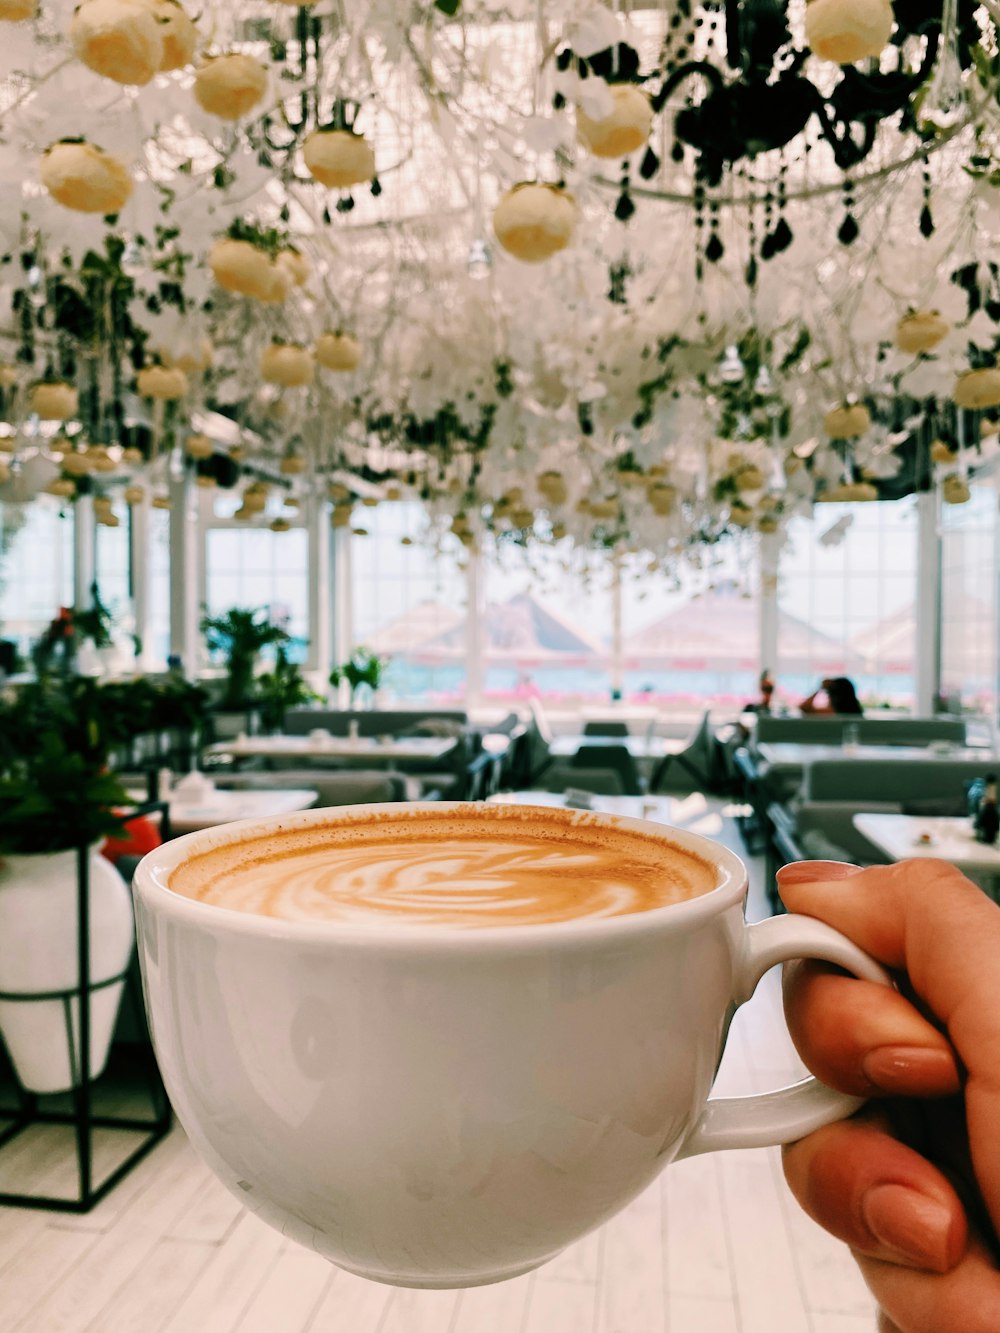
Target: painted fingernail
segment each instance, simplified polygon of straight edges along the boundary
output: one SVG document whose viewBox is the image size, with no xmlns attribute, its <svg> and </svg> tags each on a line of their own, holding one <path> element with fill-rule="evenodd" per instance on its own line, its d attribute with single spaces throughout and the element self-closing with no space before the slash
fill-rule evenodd
<svg viewBox="0 0 1000 1333">
<path fill-rule="evenodd" d="M 777 870 L 777 880 L 779 885 L 794 884 L 847 878 L 861 873 L 862 868 L 849 863 L 816 860 L 812 861 L 791 862 Z"/>
<path fill-rule="evenodd" d="M 943 1204 L 905 1186 L 894 1184 L 883 1184 L 871 1188 L 865 1193 L 862 1203 L 863 1218 L 872 1235 L 881 1247 L 885 1258 L 908 1266 L 944 1273 L 951 1266 L 950 1251 L 950 1237 L 953 1221 L 951 1213 Z"/>
<path fill-rule="evenodd" d="M 887 1092 L 926 1095 L 944 1095 L 957 1091 L 958 1075 L 955 1059 L 949 1051 L 935 1048 L 896 1046 L 878 1048 L 867 1053 L 862 1062 L 862 1072 L 874 1087 Z"/>
</svg>

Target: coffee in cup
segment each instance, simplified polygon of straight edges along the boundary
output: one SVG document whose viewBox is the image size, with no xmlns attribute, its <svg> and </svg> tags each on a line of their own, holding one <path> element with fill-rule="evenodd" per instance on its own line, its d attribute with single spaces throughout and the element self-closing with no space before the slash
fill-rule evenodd
<svg viewBox="0 0 1000 1333">
<path fill-rule="evenodd" d="M 569 810 L 442 803 L 318 810 L 191 833 L 153 851 L 139 864 L 134 885 L 139 951 L 152 1040 L 171 1101 L 192 1143 L 234 1195 L 261 1218 L 350 1271 L 378 1281 L 414 1287 L 464 1287 L 515 1277 L 538 1266 L 622 1209 L 675 1158 L 711 1150 L 785 1142 L 855 1110 L 860 1103 L 812 1080 L 762 1096 L 709 1098 L 731 1015 L 770 966 L 793 957 L 818 957 L 884 982 L 882 969 L 837 932 L 810 918 L 785 916 L 747 926 L 742 917 L 747 871 L 734 853 L 695 834 L 637 820 Z"/>
<path fill-rule="evenodd" d="M 399 815 L 386 823 L 361 820 L 281 832 L 208 850 L 183 862 L 169 877 L 172 891 L 214 906 L 293 921 L 316 920 L 374 926 L 381 924 L 440 925 L 468 928 L 535 925 L 629 914 L 662 908 L 713 890 L 718 882 L 717 868 L 696 854 L 636 831 L 530 806 L 503 820 L 480 812 L 444 817 L 431 808 Z"/>
</svg>

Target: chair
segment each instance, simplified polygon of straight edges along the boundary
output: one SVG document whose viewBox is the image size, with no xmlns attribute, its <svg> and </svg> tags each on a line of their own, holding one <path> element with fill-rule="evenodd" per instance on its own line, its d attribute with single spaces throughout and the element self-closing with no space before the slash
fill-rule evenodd
<svg viewBox="0 0 1000 1333">
<path fill-rule="evenodd" d="M 467 765 L 465 787 L 462 798 L 468 801 L 482 801 L 499 791 L 505 755 L 484 750 Z"/>
<path fill-rule="evenodd" d="M 706 709 L 684 747 L 676 753 L 666 755 L 657 766 L 650 781 L 650 791 L 655 793 L 670 789 L 665 784 L 672 769 L 680 768 L 690 780 L 681 782 L 682 788 L 712 791 L 718 790 L 722 784 L 722 775 L 718 740 L 710 720 L 710 710 Z"/>
<path fill-rule="evenodd" d="M 582 735 L 587 736 L 621 738 L 628 737 L 630 732 L 627 724 L 621 721 L 610 721 L 592 720 L 585 722 Z"/>
<path fill-rule="evenodd" d="M 732 753 L 733 765 L 742 789 L 741 794 L 745 804 L 742 811 L 736 814 L 736 823 L 748 852 L 754 854 L 767 849 L 768 835 L 767 795 L 754 759 L 745 746 L 739 746 Z"/>
<path fill-rule="evenodd" d="M 519 749 L 519 764 L 514 776 L 518 786 L 524 788 L 537 784 L 542 775 L 546 772 L 551 762 L 550 749 L 553 739 L 553 734 L 547 718 L 541 705 L 537 699 L 531 698 L 529 702 L 530 718 L 526 725 L 525 738 Z"/>
<path fill-rule="evenodd" d="M 626 795 L 621 777 L 616 770 L 605 767 L 585 768 L 569 763 L 552 763 L 544 774 L 544 790 L 556 792 L 564 792 L 568 789 L 575 788 L 599 795 Z"/>
<path fill-rule="evenodd" d="M 643 795 L 644 786 L 635 760 L 627 746 L 610 744 L 611 745 L 581 745 L 569 764 L 571 769 L 608 770 L 615 772 L 620 777 L 622 794 L 631 795 Z"/>
</svg>

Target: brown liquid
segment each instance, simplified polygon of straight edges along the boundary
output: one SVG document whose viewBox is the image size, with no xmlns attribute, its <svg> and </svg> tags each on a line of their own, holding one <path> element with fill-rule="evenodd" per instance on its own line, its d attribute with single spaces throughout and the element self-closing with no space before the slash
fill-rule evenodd
<svg viewBox="0 0 1000 1333">
<path fill-rule="evenodd" d="M 420 811 L 285 831 L 208 851 L 179 866 L 170 877 L 171 890 L 219 907 L 289 920 L 483 927 L 542 924 L 647 911 L 705 894 L 719 883 L 716 867 L 692 853 L 643 834 L 598 823 L 584 814 L 497 806 L 481 815 Z"/>
</svg>

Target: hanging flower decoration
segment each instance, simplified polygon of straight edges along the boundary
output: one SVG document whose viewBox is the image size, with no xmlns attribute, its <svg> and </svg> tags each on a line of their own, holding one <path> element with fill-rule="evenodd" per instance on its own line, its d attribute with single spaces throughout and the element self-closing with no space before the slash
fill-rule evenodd
<svg viewBox="0 0 1000 1333">
<path fill-rule="evenodd" d="M 120 84 L 141 86 L 149 83 L 162 66 L 164 58 L 164 46 L 160 23 L 152 5 L 142 0 L 83 0 L 74 13 L 68 33 L 77 58 L 97 73 Z"/>
<path fill-rule="evenodd" d="M 578 106 L 576 112 L 576 125 L 579 138 L 591 153 L 600 158 L 619 158 L 635 152 L 648 141 L 653 123 L 653 111 L 648 95 L 633 84 L 613 84 L 610 89 L 612 108 L 608 114 L 595 119 L 588 115 L 582 106 Z"/>
<path fill-rule="evenodd" d="M 806 8 L 805 33 L 808 46 L 822 60 L 844 65 L 879 56 L 889 42 L 894 22 L 891 0 L 809 0 Z"/>
<path fill-rule="evenodd" d="M 930 352 L 945 338 L 950 330 L 950 324 L 936 311 L 915 311 L 903 316 L 896 325 L 894 340 L 896 347 L 905 353 L 918 354 Z"/>
<path fill-rule="evenodd" d="M 313 356 L 308 350 L 298 345 L 290 343 L 272 342 L 262 353 L 260 359 L 260 373 L 265 382 L 285 387 L 302 387 L 312 383 L 315 373 Z"/>
<path fill-rule="evenodd" d="M 852 440 L 864 435 L 871 427 L 871 417 L 867 408 L 862 404 L 846 404 L 831 410 L 824 416 L 823 427 L 827 435 L 833 439 Z"/>
<path fill-rule="evenodd" d="M 305 167 L 317 181 L 331 189 L 348 189 L 355 185 L 370 182 L 376 175 L 375 155 L 366 138 L 352 130 L 342 129 L 323 130 L 318 129 L 311 132 L 304 141 L 302 150 Z"/>
<path fill-rule="evenodd" d="M 179 0 L 148 0 L 159 28 L 162 45 L 162 55 L 158 68 L 161 73 L 185 68 L 192 63 L 198 41 L 198 29 Z"/>
<path fill-rule="evenodd" d="M 347 374 L 357 369 L 362 359 L 362 346 L 352 335 L 342 332 L 325 332 L 317 340 L 315 346 L 315 357 L 317 362 L 326 369 Z"/>
<path fill-rule="evenodd" d="M 49 146 L 40 158 L 39 171 L 42 183 L 53 198 L 65 207 L 76 211 L 106 215 L 117 214 L 132 195 L 133 183 L 125 166 L 116 158 L 95 145 L 82 140 L 62 140 Z"/>
<path fill-rule="evenodd" d="M 578 212 L 573 197 L 560 187 L 543 183 L 523 182 L 506 191 L 493 213 L 493 228 L 498 240 L 506 251 L 522 262 L 541 263 L 566 247 L 571 240 Z"/>
<path fill-rule="evenodd" d="M 958 407 L 971 410 L 981 410 L 1000 406 L 1000 367 L 984 367 L 965 372 L 956 382 L 952 394 L 953 400 Z"/>
<path fill-rule="evenodd" d="M 136 379 L 138 392 L 143 396 L 163 402 L 171 402 L 183 398 L 188 392 L 189 382 L 186 374 L 177 367 L 168 367 L 160 365 L 152 365 L 139 370 Z"/>
<path fill-rule="evenodd" d="M 268 75 L 266 67 L 256 58 L 241 52 L 230 52 L 207 58 L 196 71 L 193 90 L 195 99 L 202 108 L 210 114 L 227 121 L 236 121 L 247 115 L 259 105 L 267 91 Z"/>
<path fill-rule="evenodd" d="M 29 394 L 29 407 L 41 420 L 64 421 L 76 416 L 79 409 L 79 395 L 75 387 L 61 380 L 36 384 L 32 387 Z"/>
<path fill-rule="evenodd" d="M 0 0 L 0 21 L 13 22 L 20 22 L 34 18 L 37 13 L 37 0 Z"/>
</svg>

